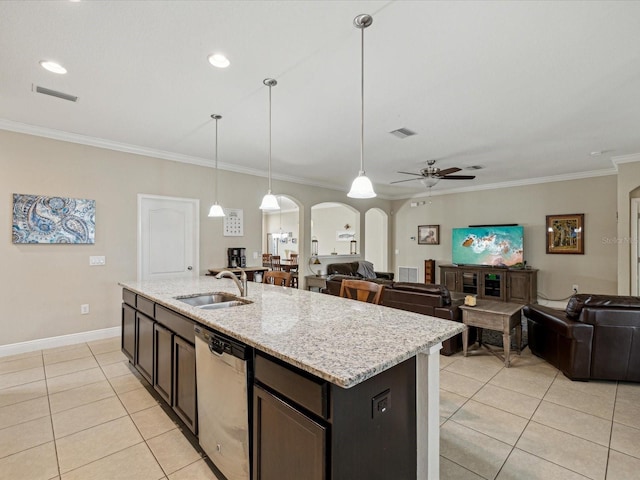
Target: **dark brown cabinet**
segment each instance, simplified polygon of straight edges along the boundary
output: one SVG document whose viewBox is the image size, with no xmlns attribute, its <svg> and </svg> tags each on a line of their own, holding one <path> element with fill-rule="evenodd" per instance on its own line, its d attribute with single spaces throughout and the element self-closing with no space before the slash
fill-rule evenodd
<svg viewBox="0 0 640 480">
<path fill-rule="evenodd" d="M 136 339 L 136 313 L 133 307 L 123 303 L 122 308 L 122 328 L 121 345 L 122 351 L 127 357 L 131 363 L 135 363 Z"/>
<path fill-rule="evenodd" d="M 446 265 L 440 267 L 440 275 L 441 281 L 450 291 L 473 295 L 477 295 L 478 298 L 516 303 L 537 303 L 537 269 L 515 269 L 474 266 L 464 266 Z"/>
<path fill-rule="evenodd" d="M 154 321 L 146 316 L 138 312 L 136 315 L 136 325 L 137 329 L 136 340 L 136 358 L 135 365 L 144 378 L 151 383 L 153 383 L 154 347 Z"/>
<path fill-rule="evenodd" d="M 262 388 L 254 386 L 254 480 L 296 480 L 304 478 L 306 480 L 323 480 L 327 477 L 325 469 L 327 462 L 326 450 L 327 440 L 327 428 L 312 419 Z M 282 459 L 289 459 L 284 463 Z"/>
<path fill-rule="evenodd" d="M 416 480 L 416 419 L 415 358 L 408 360 L 348 389 L 339 387 L 256 351 L 255 362 L 255 383 L 253 393 L 253 480 L 345 480 L 377 478 L 400 480 Z"/>
<path fill-rule="evenodd" d="M 159 394 L 169 405 L 173 405 L 173 354 L 174 336 L 171 331 L 156 323 L 154 326 L 155 367 L 153 384 L 154 388 Z"/>
<path fill-rule="evenodd" d="M 193 433 L 197 433 L 196 369 L 194 339 L 194 322 L 179 314 L 163 307 L 144 297 L 124 289 L 122 309 L 122 351 L 141 374 L 154 388 L 160 396 L 176 413 Z"/>
<path fill-rule="evenodd" d="M 175 335 L 174 338 L 174 352 L 173 363 L 174 377 L 173 398 L 174 396 L 173 408 L 176 413 L 184 422 L 193 433 L 197 433 L 197 409 L 196 386 L 196 372 L 195 349 L 194 345 Z"/>
</svg>

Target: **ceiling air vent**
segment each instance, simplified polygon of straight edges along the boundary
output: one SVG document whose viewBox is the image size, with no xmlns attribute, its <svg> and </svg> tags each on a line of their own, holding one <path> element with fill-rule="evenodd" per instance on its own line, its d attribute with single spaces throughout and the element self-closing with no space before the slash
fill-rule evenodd
<svg viewBox="0 0 640 480">
<path fill-rule="evenodd" d="M 391 134 L 401 139 L 403 139 L 410 136 L 416 135 L 416 132 L 410 130 L 406 128 L 399 128 L 399 129 L 389 132 Z"/>
<path fill-rule="evenodd" d="M 61 92 L 53 90 L 40 86 L 36 86 L 35 91 L 39 93 L 59 98 L 69 101 L 73 102 L 77 102 L 78 98 L 79 97 L 75 96 Z"/>
<path fill-rule="evenodd" d="M 466 170 L 479 170 L 485 168 L 484 166 L 480 165 L 473 165 L 465 167 Z"/>
</svg>

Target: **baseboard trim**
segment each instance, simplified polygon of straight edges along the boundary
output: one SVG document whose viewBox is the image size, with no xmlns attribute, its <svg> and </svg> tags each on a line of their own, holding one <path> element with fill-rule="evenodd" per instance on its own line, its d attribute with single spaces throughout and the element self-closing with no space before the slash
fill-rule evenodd
<svg viewBox="0 0 640 480">
<path fill-rule="evenodd" d="M 0 345 L 0 357 L 29 352 L 39 350 L 70 345 L 119 336 L 121 331 L 121 326 L 114 327 L 60 336 L 40 339 L 29 341 L 5 345 Z"/>
</svg>

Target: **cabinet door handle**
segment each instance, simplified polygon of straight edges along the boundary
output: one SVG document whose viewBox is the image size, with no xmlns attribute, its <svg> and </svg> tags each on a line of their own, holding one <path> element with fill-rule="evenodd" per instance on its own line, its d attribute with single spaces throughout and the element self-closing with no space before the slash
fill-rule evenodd
<svg viewBox="0 0 640 480">
<path fill-rule="evenodd" d="M 194 268 L 192 266 L 188 266 L 187 269 L 188 270 L 190 271 Z"/>
</svg>

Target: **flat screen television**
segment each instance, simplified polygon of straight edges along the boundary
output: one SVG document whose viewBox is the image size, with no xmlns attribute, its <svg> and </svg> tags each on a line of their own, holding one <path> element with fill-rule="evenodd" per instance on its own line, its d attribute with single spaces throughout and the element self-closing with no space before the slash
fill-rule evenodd
<svg viewBox="0 0 640 480">
<path fill-rule="evenodd" d="M 522 266 L 524 261 L 523 252 L 523 240 L 524 232 L 522 226 L 487 226 L 483 227 L 453 228 L 452 233 L 452 263 L 460 265 L 485 265 L 505 267 Z"/>
</svg>

